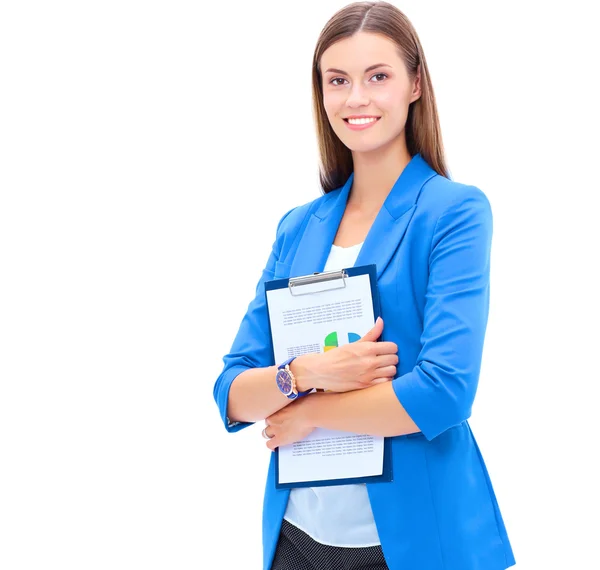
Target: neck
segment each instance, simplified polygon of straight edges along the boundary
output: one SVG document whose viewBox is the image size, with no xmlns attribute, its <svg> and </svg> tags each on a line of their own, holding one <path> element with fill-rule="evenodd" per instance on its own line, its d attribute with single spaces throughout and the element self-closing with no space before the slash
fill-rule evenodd
<svg viewBox="0 0 600 570">
<path fill-rule="evenodd" d="M 407 149 L 404 132 L 397 139 L 385 147 L 371 152 L 352 152 L 354 176 L 351 191 L 347 203 L 364 210 L 379 210 L 393 186 L 406 166 L 412 159 Z"/>
</svg>

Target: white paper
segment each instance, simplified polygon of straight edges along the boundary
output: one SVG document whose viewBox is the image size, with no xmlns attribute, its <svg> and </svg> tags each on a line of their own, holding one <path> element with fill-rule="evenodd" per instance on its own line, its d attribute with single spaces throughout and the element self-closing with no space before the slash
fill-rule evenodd
<svg viewBox="0 0 600 570">
<path fill-rule="evenodd" d="M 279 483 L 286 483 L 329 480 L 381 475 L 383 470 L 383 437 L 353 434 L 348 432 L 328 430 L 317 428 L 308 436 L 299 442 L 279 448 Z"/>
<path fill-rule="evenodd" d="M 307 353 L 322 352 L 353 342 L 368 332 L 375 325 L 369 274 L 345 277 L 345 286 L 340 288 L 341 280 L 303 285 L 293 289 L 296 294 L 292 295 L 288 287 L 267 291 L 267 299 L 274 351 L 275 361 L 282 362 L 292 357 Z M 279 483 L 288 483 L 343 479 L 381 475 L 383 470 L 384 437 L 380 437 L 318 428 L 305 439 L 290 445 L 279 448 Z"/>
</svg>

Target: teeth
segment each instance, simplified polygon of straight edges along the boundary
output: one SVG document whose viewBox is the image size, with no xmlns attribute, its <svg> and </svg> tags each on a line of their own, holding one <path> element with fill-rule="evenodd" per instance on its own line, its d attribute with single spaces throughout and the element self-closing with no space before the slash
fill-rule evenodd
<svg viewBox="0 0 600 570">
<path fill-rule="evenodd" d="M 374 118 L 360 118 L 358 119 L 347 119 L 349 123 L 355 125 L 359 125 L 371 123 L 376 121 L 378 119 Z"/>
</svg>

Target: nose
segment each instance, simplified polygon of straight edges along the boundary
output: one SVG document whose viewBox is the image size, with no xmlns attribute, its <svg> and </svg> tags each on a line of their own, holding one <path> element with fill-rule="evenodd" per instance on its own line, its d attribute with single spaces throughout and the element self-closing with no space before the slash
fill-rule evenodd
<svg viewBox="0 0 600 570">
<path fill-rule="evenodd" d="M 364 106 L 367 106 L 369 102 L 368 92 L 367 88 L 360 82 L 356 82 L 352 87 L 348 96 L 347 101 L 347 106 L 353 108 Z"/>
</svg>

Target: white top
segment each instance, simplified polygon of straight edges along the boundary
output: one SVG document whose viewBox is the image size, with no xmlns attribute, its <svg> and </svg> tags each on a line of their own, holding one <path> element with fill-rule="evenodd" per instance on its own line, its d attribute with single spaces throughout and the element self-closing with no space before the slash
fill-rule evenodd
<svg viewBox="0 0 600 570">
<path fill-rule="evenodd" d="M 348 484 L 346 485 L 292 488 L 284 518 L 320 543 L 340 547 L 365 547 L 379 545 L 380 543 L 365 484 Z M 323 271 L 331 271 L 354 266 L 363 243 L 346 248 L 333 245 Z"/>
</svg>

